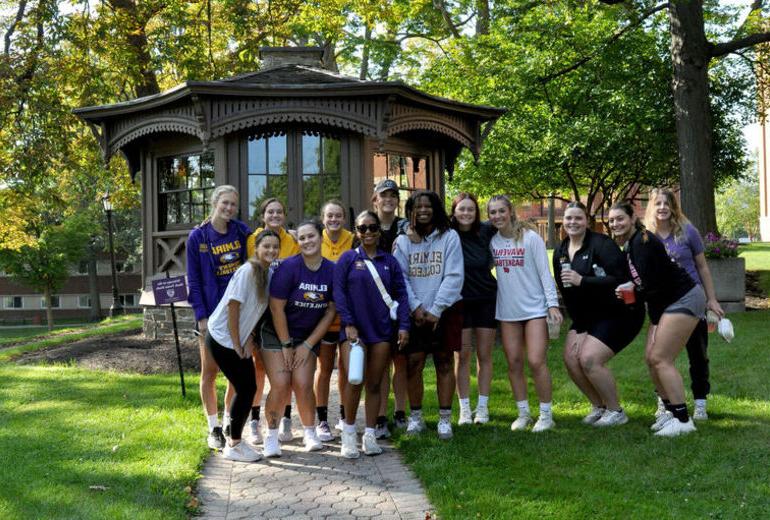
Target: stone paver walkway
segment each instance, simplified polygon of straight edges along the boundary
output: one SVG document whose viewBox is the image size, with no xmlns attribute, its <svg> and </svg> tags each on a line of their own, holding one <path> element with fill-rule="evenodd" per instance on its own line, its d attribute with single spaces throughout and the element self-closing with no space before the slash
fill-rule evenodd
<svg viewBox="0 0 770 520">
<path fill-rule="evenodd" d="M 385 452 L 379 456 L 367 457 L 362 453 L 359 459 L 349 460 L 340 455 L 339 439 L 325 444 L 325 450 L 309 453 L 304 452 L 295 405 L 294 410 L 295 441 L 282 444 L 282 456 L 253 463 L 242 463 L 225 460 L 220 453 L 212 454 L 204 466 L 203 477 L 198 484 L 198 497 L 201 503 L 201 517 L 208 520 L 230 520 L 260 518 L 363 518 L 424 520 L 435 516 L 420 483 L 409 469 L 405 466 L 396 450 L 387 441 L 379 441 Z M 333 390 L 329 405 L 330 419 L 335 419 L 338 402 L 335 370 L 330 386 Z M 363 431 L 363 407 L 356 416 L 359 432 Z"/>
</svg>

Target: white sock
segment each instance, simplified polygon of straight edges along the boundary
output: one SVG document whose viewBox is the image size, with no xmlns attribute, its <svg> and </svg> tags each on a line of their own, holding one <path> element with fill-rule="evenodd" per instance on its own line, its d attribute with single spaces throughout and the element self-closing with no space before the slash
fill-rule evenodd
<svg viewBox="0 0 770 520">
<path fill-rule="evenodd" d="M 229 425 L 231 422 L 231 418 L 229 413 L 227 412 L 226 411 L 223 415 L 223 426 Z"/>
<path fill-rule="evenodd" d="M 550 416 L 552 412 L 552 403 L 550 402 L 546 402 L 548 403 L 541 402 L 539 406 L 540 414 L 541 415 L 546 415 Z"/>
<path fill-rule="evenodd" d="M 460 408 L 463 409 L 469 409 L 470 407 L 470 399 L 468 398 L 460 398 L 459 400 Z"/>
<path fill-rule="evenodd" d="M 308 426 L 310 427 L 304 426 L 303 427 L 305 436 L 313 436 L 315 432 L 315 427 L 313 426 Z"/>
<path fill-rule="evenodd" d="M 412 410 L 411 413 L 411 418 L 413 418 L 415 420 L 421 420 L 422 418 L 422 411 L 421 409 L 419 410 Z"/>
<path fill-rule="evenodd" d="M 371 428 L 367 427 L 365 429 L 365 435 L 372 434 L 370 435 L 375 435 L 375 428 Z"/>
<path fill-rule="evenodd" d="M 209 430 L 210 433 L 215 427 L 219 426 L 218 416 L 217 414 L 213 414 L 211 415 L 207 415 L 207 419 Z"/>
<path fill-rule="evenodd" d="M 440 419 L 445 419 L 450 420 L 452 412 L 451 408 L 449 409 L 440 409 L 439 411 L 439 415 Z"/>
<path fill-rule="evenodd" d="M 347 422 L 345 422 L 343 426 L 343 432 L 350 433 L 356 433 L 356 428 L 355 424 L 347 424 Z"/>
<path fill-rule="evenodd" d="M 695 407 L 699 407 L 706 408 L 707 400 L 705 399 L 695 399 L 694 402 Z"/>
<path fill-rule="evenodd" d="M 529 404 L 527 400 L 521 400 L 523 401 L 518 401 L 516 402 L 519 413 L 519 416 L 529 416 L 530 414 Z"/>
<path fill-rule="evenodd" d="M 278 429 L 272 429 L 268 428 L 268 432 L 267 436 L 270 437 L 277 438 L 278 436 Z"/>
<path fill-rule="evenodd" d="M 487 406 L 488 402 L 489 396 L 479 394 L 478 399 L 478 406 Z"/>
</svg>

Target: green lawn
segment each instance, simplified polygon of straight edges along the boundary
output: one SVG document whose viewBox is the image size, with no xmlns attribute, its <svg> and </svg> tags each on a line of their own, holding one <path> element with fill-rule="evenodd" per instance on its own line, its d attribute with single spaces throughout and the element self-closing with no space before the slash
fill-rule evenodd
<svg viewBox="0 0 770 520">
<path fill-rule="evenodd" d="M 622 402 L 631 419 L 628 425 L 606 431 L 580 424 L 580 420 L 590 407 L 567 377 L 561 361 L 562 345 L 555 342 L 548 356 L 554 382 L 554 411 L 558 429 L 544 434 L 514 433 L 508 428 L 514 417 L 515 403 L 507 383 L 504 358 L 499 348 L 495 353 L 495 374 L 490 405 L 492 420 L 490 425 L 455 427 L 455 439 L 441 443 L 432 431 L 416 439 L 399 438 L 397 442 L 407 461 L 425 485 L 430 498 L 442 518 L 744 518 L 770 518 L 770 379 L 767 375 L 767 335 L 770 310 L 732 315 L 738 337 L 731 345 L 712 335 L 710 350 L 713 392 L 709 404 L 710 420 L 699 425 L 699 432 L 681 439 L 656 439 L 648 429 L 656 405 L 643 359 L 642 337 L 621 353 L 611 364 L 619 384 Z M 434 379 L 431 368 L 426 369 L 426 411 L 429 427 L 433 430 L 437 420 Z M 530 403 L 535 414 L 538 403 L 530 383 Z M 680 366 L 686 374 L 686 354 Z M 471 395 L 475 405 L 475 389 Z"/>
<path fill-rule="evenodd" d="M 34 367 L 0 364 L 0 450 L 2 461 L 0 468 L 0 518 L 136 519 L 183 518 L 187 516 L 186 505 L 190 498 L 184 489 L 194 483 L 199 465 L 208 451 L 202 440 L 203 426 L 199 403 L 191 380 L 187 400 L 180 397 L 177 376 L 140 376 L 82 370 L 71 367 Z M 92 490 L 90 486 L 104 486 L 106 490 Z"/>
<path fill-rule="evenodd" d="M 770 243 L 752 243 L 750 244 L 740 246 L 739 251 L 740 251 L 739 256 L 746 258 L 746 270 L 753 271 L 770 271 Z"/>
</svg>

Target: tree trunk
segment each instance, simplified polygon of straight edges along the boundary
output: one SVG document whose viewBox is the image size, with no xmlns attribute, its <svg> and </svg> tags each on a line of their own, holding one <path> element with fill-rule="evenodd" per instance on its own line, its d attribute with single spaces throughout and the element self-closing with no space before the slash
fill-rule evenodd
<svg viewBox="0 0 770 520">
<path fill-rule="evenodd" d="M 91 300 L 89 315 L 89 321 L 100 321 L 102 317 L 100 302 L 100 295 L 98 283 L 96 253 L 89 247 L 88 270 L 89 292 Z"/>
<path fill-rule="evenodd" d="M 50 285 L 46 285 L 44 296 L 46 307 L 47 330 L 50 332 L 53 330 L 53 326 L 54 322 L 53 319 L 53 315 L 51 305 L 51 297 L 52 293 Z"/>
<path fill-rule="evenodd" d="M 672 86 L 674 97 L 680 168 L 681 203 L 683 211 L 701 233 L 717 230 L 715 214 L 712 150 L 712 126 L 710 113 L 708 67 L 710 59 L 709 48 L 704 29 L 703 3 L 695 0 L 674 0 L 670 5 L 671 52 L 673 68 Z"/>
<path fill-rule="evenodd" d="M 557 241 L 555 226 L 555 200 L 553 196 L 550 196 L 548 202 L 547 225 L 547 247 L 552 249 L 556 247 Z"/>
<path fill-rule="evenodd" d="M 489 34 L 490 18 L 490 13 L 489 0 L 476 0 L 477 11 L 476 32 L 477 35 L 484 35 Z"/>
<path fill-rule="evenodd" d="M 372 33 L 371 26 L 367 23 L 365 30 L 363 47 L 362 52 L 362 56 L 359 77 L 360 80 L 366 80 L 368 76 L 369 71 L 370 49 Z"/>
</svg>

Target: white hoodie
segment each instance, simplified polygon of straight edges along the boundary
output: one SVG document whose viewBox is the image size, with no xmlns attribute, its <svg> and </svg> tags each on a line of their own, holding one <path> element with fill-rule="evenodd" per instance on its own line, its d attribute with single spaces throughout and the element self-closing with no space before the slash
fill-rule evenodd
<svg viewBox="0 0 770 520">
<path fill-rule="evenodd" d="M 464 279 L 464 266 L 462 248 L 458 234 L 452 228 L 440 234 L 436 229 L 419 243 L 412 243 L 406 235 L 399 235 L 395 241 L 393 254 L 399 263 L 404 273 L 411 312 L 422 306 L 424 310 L 439 318 L 444 310 L 460 300 Z"/>
</svg>

